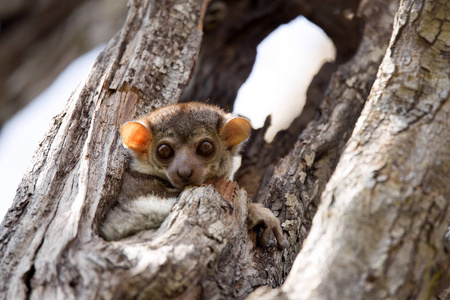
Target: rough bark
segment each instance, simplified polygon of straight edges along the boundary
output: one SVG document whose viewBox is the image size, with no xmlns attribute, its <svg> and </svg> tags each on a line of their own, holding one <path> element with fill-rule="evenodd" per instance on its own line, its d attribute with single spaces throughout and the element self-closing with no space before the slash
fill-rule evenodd
<svg viewBox="0 0 450 300">
<path fill-rule="evenodd" d="M 356 123 L 376 76 L 378 68 L 387 47 L 392 30 L 393 19 L 398 6 L 398 2 L 388 1 L 373 1 L 360 6 L 358 13 L 365 21 L 365 26 L 362 40 L 357 52 L 351 60 L 340 66 L 333 76 L 322 104 L 320 117 L 308 125 L 298 138 L 291 151 L 273 167 L 268 167 L 254 201 L 264 204 L 273 210 L 279 218 L 291 244 L 289 251 L 285 252 L 281 264 L 274 264 L 276 270 L 282 270 L 269 275 L 269 283 L 272 278 L 276 282 L 282 281 L 279 274 L 287 274 L 305 239 L 309 232 L 313 218 L 317 210 L 321 194 L 333 172 Z M 262 136 L 255 146 L 251 147 L 249 154 L 252 160 L 269 160 L 278 155 L 277 139 L 283 140 L 283 133 L 274 140 L 275 146 L 269 145 L 265 146 Z M 266 260 L 278 260 L 278 252 Z M 242 177 L 262 176 L 250 172 L 250 176 L 242 173 Z M 264 152 L 268 149 L 272 148 L 272 152 Z"/>
<path fill-rule="evenodd" d="M 320 108 L 328 86 L 330 85 L 329 90 L 339 89 L 337 80 L 330 84 L 332 76 L 338 67 L 338 63 L 325 63 L 319 72 L 313 79 L 307 91 L 307 99 L 300 115 L 292 121 L 288 129 L 279 131 L 271 143 L 266 143 L 264 138 L 266 131 L 270 125 L 271 117 L 268 117 L 263 127 L 252 132 L 251 138 L 245 149 L 243 162 L 241 167 L 235 177 L 239 182 L 241 186 L 245 188 L 250 197 L 255 198 L 261 185 L 266 185 L 268 178 L 276 164 L 284 157 L 288 155 L 298 140 L 299 136 L 311 121 L 320 117 Z M 345 77 L 354 75 L 348 67 L 341 76 Z M 352 64 L 359 64 L 358 59 L 351 61 Z M 370 74 L 375 76 L 374 71 Z"/>
<path fill-rule="evenodd" d="M 337 50 L 336 62 L 325 65 L 310 85 L 306 104 L 302 113 L 292 124 L 289 129 L 281 132 L 270 145 L 263 141 L 265 128 L 253 132 L 245 153 L 241 169 L 236 178 L 252 198 L 255 196 L 267 169 L 272 170 L 282 157 L 287 155 L 308 123 L 319 113 L 318 109 L 331 76 L 338 66 L 353 56 L 360 42 L 364 20 L 357 12 L 359 1 L 309 1 L 305 0 L 287 1 L 262 1 L 212 1 L 208 10 L 205 22 L 205 32 L 197 65 L 192 79 L 182 96 L 182 101 L 198 100 L 212 102 L 231 110 L 238 90 L 250 73 L 256 53 L 256 46 L 272 31 L 279 25 L 290 21 L 299 15 L 303 15 L 321 27 L 332 38 Z M 341 77 L 353 76 L 352 71 L 344 71 Z M 333 88 L 339 83 L 335 81 Z"/>
<path fill-rule="evenodd" d="M 98 237 L 98 225 L 107 209 L 112 204 L 119 189 L 125 163 L 124 151 L 118 136 L 118 129 L 121 124 L 156 107 L 176 102 L 187 82 L 200 46 L 202 18 L 207 2 L 168 1 L 164 3 L 150 1 L 132 4 L 124 28 L 100 56 L 85 86 L 72 96 L 65 111 L 55 119 L 53 127 L 43 141 L 34 158 L 33 165 L 21 183 L 13 204 L 0 228 L 0 292 L 3 299 L 81 299 L 178 298 L 183 299 L 202 298 L 242 299 L 258 286 L 266 284 L 267 273 L 272 271 L 255 252 L 256 233 L 247 233 L 247 197 L 243 190 L 233 188 L 223 196 L 211 187 L 202 187 L 186 191 L 161 229 L 152 236 L 140 235 L 134 239 L 109 243 Z M 277 252 L 277 242 L 273 241 L 265 251 Z M 224 199 L 232 200 L 231 204 Z"/>
<path fill-rule="evenodd" d="M 5 121 L 37 95 L 54 80 L 57 75 L 74 59 L 98 45 L 109 41 L 113 35 L 117 33 L 122 25 L 126 15 L 126 5 L 124 1 L 111 0 L 93 1 L 79 0 L 61 1 L 57 0 L 41 1 L 19 1 L 1 1 L 0 6 L 1 32 L 0 37 L 0 129 Z"/>
<path fill-rule="evenodd" d="M 279 26 L 292 20 L 297 16 L 302 15 L 314 22 L 326 32 L 336 45 L 337 53 L 337 64 L 349 59 L 354 53 L 360 41 L 361 19 L 354 16 L 360 1 L 356 0 L 347 1 L 325 0 L 321 1 L 309 0 L 282 1 L 276 0 L 262 0 L 254 1 L 230 0 L 226 1 L 214 0 L 210 5 L 205 21 L 205 32 L 197 65 L 191 82 L 182 95 L 182 101 L 189 101 L 193 99 L 203 101 L 209 99 L 209 102 L 217 104 L 224 108 L 231 110 L 239 88 L 249 76 L 255 59 L 257 45 L 269 34 Z"/>
<path fill-rule="evenodd" d="M 245 191 L 236 187 L 234 183 L 224 183 L 187 190 L 183 193 L 170 216 L 156 233 L 143 233 L 125 241 L 107 242 L 98 237 L 98 225 L 107 209 L 112 204 L 119 189 L 125 163 L 124 151 L 119 140 L 118 129 L 122 123 L 157 107 L 178 101 L 191 76 L 201 43 L 202 27 L 207 1 L 147 1 L 131 2 L 129 14 L 121 33 L 114 38 L 99 58 L 85 86 L 73 96 L 64 112 L 55 119 L 53 127 L 41 144 L 32 166 L 20 185 L 12 208 L 8 213 L 0 229 L 0 292 L 4 299 L 91 299 L 95 298 L 116 299 L 141 298 L 170 299 L 242 299 L 260 285 L 277 286 L 283 283 L 308 232 L 322 192 L 335 167 L 368 95 L 391 34 L 393 17 L 398 3 L 386 0 L 363 2 L 358 11 L 365 24 L 361 43 L 354 57 L 338 69 L 331 82 L 318 118 L 301 134 L 292 151 L 274 167 L 268 167 L 256 200 L 265 203 L 278 214 L 291 245 L 285 252 L 277 251 L 275 240 L 271 241 L 268 249 L 254 247 L 258 232 L 246 232 L 247 198 Z M 420 115 L 418 125 L 427 118 Z M 275 162 L 280 154 L 271 154 Z M 432 232 L 428 224 L 421 228 Z M 378 180 L 375 188 L 385 184 Z M 399 113 L 409 114 L 406 108 Z M 432 212 L 438 206 L 429 206 Z"/>
<path fill-rule="evenodd" d="M 448 58 L 450 43 L 448 15 L 450 11 L 448 1 L 408 1 L 403 1 L 396 17 L 393 35 L 370 96 L 353 134 L 332 178 L 328 184 L 310 234 L 285 283 L 281 288 L 264 296 L 262 290 L 252 295 L 249 299 L 429 299 L 443 283 L 448 285 L 449 255 L 445 248 L 444 236 L 448 226 L 450 190 L 448 179 L 450 175 L 450 146 L 449 117 L 450 111 L 449 76 L 450 62 Z"/>
<path fill-rule="evenodd" d="M 131 272 L 132 266 L 142 266 L 137 259 L 122 256 L 127 251 L 99 239 L 97 233 L 97 222 L 107 206 L 111 204 L 118 189 L 124 165 L 124 153 L 118 137 L 118 128 L 124 122 L 157 106 L 176 102 L 188 80 L 200 45 L 202 18 L 207 3 L 198 1 L 141 1 L 130 4 L 128 17 L 120 34 L 113 39 L 98 59 L 89 79 L 81 91 L 73 96 L 64 112 L 56 118 L 52 129 L 42 142 L 34 158 L 33 165 L 21 182 L 13 204 L 2 224 L 0 236 L 1 244 L 0 291 L 5 299 L 58 299 L 108 297 L 107 288 L 109 281 L 117 282 L 112 276 L 103 277 L 102 273 L 108 271 L 139 278 L 138 274 Z M 110 264 L 111 259 L 119 261 L 121 257 L 130 272 Z M 131 295 L 136 292 L 131 286 L 123 290 Z"/>
</svg>

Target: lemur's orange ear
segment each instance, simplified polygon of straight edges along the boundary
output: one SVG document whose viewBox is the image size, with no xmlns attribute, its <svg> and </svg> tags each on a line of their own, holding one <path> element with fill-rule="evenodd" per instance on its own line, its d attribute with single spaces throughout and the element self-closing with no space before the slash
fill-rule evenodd
<svg viewBox="0 0 450 300">
<path fill-rule="evenodd" d="M 251 129 L 250 123 L 247 119 L 236 117 L 238 118 L 233 118 L 226 122 L 226 123 L 222 128 L 220 134 L 221 137 L 225 142 L 228 146 L 234 146 L 239 144 L 244 141 L 249 137 Z"/>
<path fill-rule="evenodd" d="M 147 152 L 151 142 L 152 138 L 152 133 L 147 127 L 142 124 L 138 122 L 132 121 L 133 122 L 128 122 L 123 125 L 121 129 L 121 134 L 124 144 L 129 148 L 134 151 L 139 152 Z"/>
</svg>

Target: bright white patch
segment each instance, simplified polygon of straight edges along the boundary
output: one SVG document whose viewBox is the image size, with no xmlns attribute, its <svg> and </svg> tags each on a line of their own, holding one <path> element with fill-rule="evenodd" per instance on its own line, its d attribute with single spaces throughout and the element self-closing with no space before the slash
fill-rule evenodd
<svg viewBox="0 0 450 300">
<path fill-rule="evenodd" d="M 248 79 L 242 86 L 238 93 L 234 108 L 234 112 L 250 118 L 254 128 L 262 127 L 267 116 L 272 114 L 272 125 L 266 134 L 265 138 L 269 143 L 278 131 L 288 127 L 294 118 L 300 114 L 305 102 L 307 89 L 312 79 L 326 61 L 331 61 L 335 59 L 335 48 L 332 42 L 321 29 L 303 17 L 299 17 L 289 23 L 281 26 L 267 37 L 258 47 L 256 60 L 252 71 Z"/>
<path fill-rule="evenodd" d="M 238 169 L 239 169 L 241 165 L 242 157 L 239 155 L 235 155 L 237 156 L 233 156 L 232 165 L 231 171 L 228 177 L 231 180 L 233 180 L 234 175 Z"/>
<path fill-rule="evenodd" d="M 47 131 L 52 117 L 61 111 L 72 93 L 80 82 L 85 80 L 95 59 L 105 46 L 99 46 L 77 59 L 68 66 L 48 88 L 37 97 L 27 106 L 20 111 L 4 125 L 0 134 L 0 174 L 0 190 L 2 191 L 0 205 L 0 220 L 3 218 L 15 195 L 16 189 L 31 160 L 34 153 L 45 132 Z"/>
<path fill-rule="evenodd" d="M 142 245 L 137 243 L 133 244 L 122 245 L 122 251 L 128 260 L 137 262 L 136 266 L 132 270 L 132 274 L 139 274 L 144 270 L 148 268 L 151 270 L 159 267 L 165 263 L 167 258 L 168 254 L 173 251 L 173 246 L 163 246 L 156 249 L 149 249 L 148 245 Z"/>
</svg>

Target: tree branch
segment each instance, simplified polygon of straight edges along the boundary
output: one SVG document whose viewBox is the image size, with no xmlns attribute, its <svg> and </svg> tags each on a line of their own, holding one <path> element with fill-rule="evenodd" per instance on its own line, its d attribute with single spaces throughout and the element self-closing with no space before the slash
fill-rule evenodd
<svg viewBox="0 0 450 300">
<path fill-rule="evenodd" d="M 427 2 L 409 0 L 402 2 L 397 16 L 391 41 L 379 73 L 361 117 L 331 180 L 328 184 L 310 234 L 285 283 L 280 289 L 263 296 L 263 290 L 252 295 L 251 299 L 404 299 L 408 298 L 429 299 L 443 283 L 448 283 L 449 257 L 443 238 L 448 226 L 450 189 L 448 185 L 450 158 L 448 151 L 450 147 L 449 119 L 450 107 L 448 70 L 450 65 L 444 54 L 449 48 L 445 34 L 441 34 L 439 22 L 444 23 L 438 16 L 448 13 L 449 8 L 445 1 Z"/>
<path fill-rule="evenodd" d="M 359 8 L 358 13 L 365 21 L 363 38 L 356 54 L 351 60 L 340 66 L 333 76 L 324 99 L 321 110 L 321 116 L 309 124 L 299 137 L 293 148 L 288 155 L 281 159 L 273 169 L 267 172 L 256 197 L 255 202 L 263 203 L 272 209 L 280 219 L 284 230 L 292 247 L 283 255 L 282 264 L 274 263 L 275 269 L 280 270 L 270 275 L 268 281 L 283 282 L 284 278 L 281 274 L 287 275 L 310 230 L 313 218 L 316 212 L 322 192 L 332 174 L 363 107 L 388 44 L 392 29 L 392 24 L 398 3 L 390 1 L 367 2 Z M 273 262 L 280 260 L 278 253 L 274 253 Z M 264 153 L 264 149 L 259 152 Z"/>
<path fill-rule="evenodd" d="M 110 205 L 119 189 L 125 162 L 124 150 L 119 140 L 118 129 L 124 122 L 155 107 L 176 102 L 188 80 L 200 46 L 203 18 L 207 2 L 189 1 L 139 1 L 130 5 L 128 17 L 121 33 L 112 40 L 98 59 L 85 86 L 72 97 L 65 111 L 54 120 L 54 126 L 42 142 L 33 160 L 33 165 L 20 184 L 12 207 L 5 218 L 0 229 L 1 257 L 0 291 L 8 298 L 23 299 L 36 295 L 50 295 L 44 299 L 54 299 L 58 294 L 78 298 L 98 296 L 105 279 L 101 280 L 102 267 L 111 268 L 106 258 L 120 257 L 120 253 L 100 257 L 98 250 L 107 247 L 97 234 L 97 223 Z M 77 268 L 75 261 L 78 256 L 87 260 Z M 85 266 L 96 262 L 96 274 Z M 126 271 L 115 269 L 117 275 Z"/>
<path fill-rule="evenodd" d="M 360 40 L 361 19 L 354 17 L 348 17 L 347 13 L 354 13 L 358 6 L 359 0 L 343 1 L 327 0 L 319 1 L 309 0 L 281 1 L 273 0 L 269 1 L 263 0 L 254 1 L 246 0 L 213 0 L 210 5 L 205 21 L 205 35 L 203 39 L 198 63 L 190 83 L 182 94 L 182 101 L 207 100 L 231 111 L 239 88 L 249 76 L 256 56 L 256 47 L 262 40 L 279 26 L 292 20 L 298 16 L 303 15 L 319 26 L 330 36 L 337 48 L 338 63 L 348 60 L 355 52 Z"/>
</svg>

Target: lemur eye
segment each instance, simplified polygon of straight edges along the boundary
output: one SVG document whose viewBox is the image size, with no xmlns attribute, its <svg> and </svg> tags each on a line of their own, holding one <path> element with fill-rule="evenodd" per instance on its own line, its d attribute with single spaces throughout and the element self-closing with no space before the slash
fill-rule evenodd
<svg viewBox="0 0 450 300">
<path fill-rule="evenodd" d="M 157 152 L 158 156 L 162 159 L 168 159 L 172 157 L 174 153 L 173 149 L 169 146 L 165 144 L 163 144 L 158 147 Z"/>
<path fill-rule="evenodd" d="M 202 144 L 201 142 L 197 148 L 197 153 L 201 155 L 207 157 L 205 156 L 210 156 L 214 151 L 214 147 L 212 143 L 207 141 L 203 141 Z"/>
</svg>

